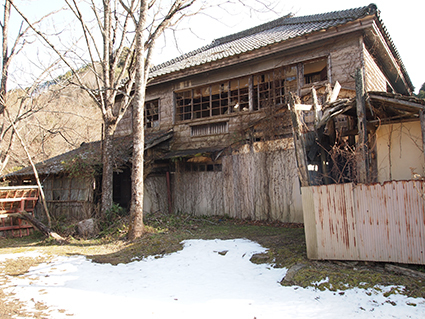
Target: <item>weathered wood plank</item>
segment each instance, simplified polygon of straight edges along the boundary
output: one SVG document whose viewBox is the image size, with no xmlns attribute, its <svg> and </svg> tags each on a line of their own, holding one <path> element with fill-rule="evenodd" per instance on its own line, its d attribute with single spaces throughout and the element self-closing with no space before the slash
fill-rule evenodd
<svg viewBox="0 0 425 319">
<path fill-rule="evenodd" d="M 303 142 L 302 137 L 301 127 L 300 127 L 298 114 L 295 108 L 295 99 L 292 93 L 290 96 L 290 104 L 289 102 L 292 123 L 293 127 L 293 134 L 295 150 L 296 154 L 297 162 L 298 173 L 300 181 L 302 187 L 309 186 L 308 170 L 307 163 L 307 159 L 306 150 Z"/>
<path fill-rule="evenodd" d="M 419 113 L 420 117 L 421 130 L 422 136 L 422 146 L 424 155 L 425 157 L 425 111 L 423 110 L 422 109 Z"/>
<path fill-rule="evenodd" d="M 358 132 L 359 134 L 357 144 L 357 150 L 359 158 L 357 162 L 357 174 L 358 182 L 363 183 L 369 183 L 368 169 L 369 165 L 368 154 L 368 146 L 367 144 L 368 140 L 366 122 L 366 111 L 365 92 L 363 71 L 360 67 L 356 71 L 356 106 L 358 122 Z"/>
</svg>

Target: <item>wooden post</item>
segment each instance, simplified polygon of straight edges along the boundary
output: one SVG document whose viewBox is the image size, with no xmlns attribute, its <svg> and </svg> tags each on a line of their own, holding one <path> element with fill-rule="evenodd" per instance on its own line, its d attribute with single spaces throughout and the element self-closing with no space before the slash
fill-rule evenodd
<svg viewBox="0 0 425 319">
<path fill-rule="evenodd" d="M 292 123 L 294 144 L 296 157 L 297 162 L 298 174 L 300 181 L 302 187 L 309 186 L 308 170 L 307 163 L 307 159 L 305 147 L 303 142 L 301 129 L 299 124 L 299 120 L 297 112 L 295 108 L 295 100 L 293 95 L 291 92 L 290 97 L 290 102 L 289 104 Z"/>
<path fill-rule="evenodd" d="M 323 181 L 325 185 L 331 184 L 330 183 L 330 181 L 328 172 L 326 152 L 322 144 L 323 130 L 323 128 L 317 128 L 317 124 L 318 124 L 322 117 L 322 107 L 318 102 L 317 93 L 314 87 L 312 87 L 312 92 L 313 108 L 315 112 L 315 123 L 314 127 L 315 127 L 316 142 L 320 148 L 321 170 L 321 171 L 323 175 Z"/>
<path fill-rule="evenodd" d="M 421 126 L 422 138 L 422 144 L 424 156 L 425 156 L 425 113 L 424 109 L 421 109 L 419 112 Z"/>
<path fill-rule="evenodd" d="M 171 193 L 171 189 L 170 172 L 168 171 L 167 170 L 166 175 L 167 188 L 168 206 L 168 211 L 171 216 L 172 210 L 172 206 Z"/>
<path fill-rule="evenodd" d="M 360 68 L 356 70 L 356 105 L 358 125 L 358 138 L 356 150 L 359 157 L 357 163 L 357 181 L 361 183 L 368 183 L 369 181 L 368 167 L 369 167 L 368 149 L 368 145 L 367 143 L 368 139 L 366 123 L 366 112 L 365 91 L 363 74 L 363 70 Z"/>
</svg>

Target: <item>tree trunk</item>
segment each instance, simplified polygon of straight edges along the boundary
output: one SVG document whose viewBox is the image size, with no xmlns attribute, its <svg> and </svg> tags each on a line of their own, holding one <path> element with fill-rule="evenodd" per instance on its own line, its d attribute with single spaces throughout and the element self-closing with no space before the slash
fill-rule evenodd
<svg viewBox="0 0 425 319">
<path fill-rule="evenodd" d="M 63 238 L 63 237 L 54 232 L 49 228 L 39 221 L 34 217 L 30 214 L 24 211 L 23 212 L 19 212 L 20 217 L 25 219 L 29 222 L 42 233 L 47 237 L 51 237 L 58 241 L 63 242 L 67 241 Z"/>
<path fill-rule="evenodd" d="M 105 128 L 104 137 L 102 148 L 102 167 L 103 165 L 102 184 L 101 209 L 102 216 L 104 216 L 109 209 L 111 209 L 113 202 L 113 143 L 112 145 L 114 131 L 112 125 L 105 124 Z"/>
<path fill-rule="evenodd" d="M 136 30 L 136 37 L 135 56 L 136 60 L 135 91 L 132 105 L 133 107 L 133 151 L 132 174 L 132 196 L 130 210 L 130 227 L 128 236 L 130 240 L 134 240 L 142 236 L 144 232 L 143 213 L 144 183 L 144 109 L 146 82 L 145 81 L 145 68 L 144 45 L 143 29 L 146 22 L 147 2 L 142 0 L 140 6 L 140 18 Z"/>
</svg>

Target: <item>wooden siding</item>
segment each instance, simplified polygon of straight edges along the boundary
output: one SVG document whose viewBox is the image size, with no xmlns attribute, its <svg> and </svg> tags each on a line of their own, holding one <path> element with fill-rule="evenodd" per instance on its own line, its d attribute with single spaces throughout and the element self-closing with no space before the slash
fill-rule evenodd
<svg viewBox="0 0 425 319">
<path fill-rule="evenodd" d="M 43 183 L 43 188 L 50 215 L 57 220 L 62 220 L 64 219 L 78 221 L 93 217 L 94 206 L 93 199 L 93 184 L 94 182 L 92 178 L 74 178 L 63 176 L 50 176 Z M 38 202 L 35 212 L 37 217 L 43 220 L 45 218 L 45 214 L 40 202 Z"/>
<path fill-rule="evenodd" d="M 364 53 L 365 69 L 365 79 L 366 91 L 386 91 L 386 85 L 387 81 L 384 75 L 379 67 L 373 57 L 365 47 L 362 53 Z"/>
<path fill-rule="evenodd" d="M 173 195 L 174 211 L 193 213 L 199 215 L 227 215 L 231 217 L 258 220 L 275 220 L 285 222 L 302 222 L 302 212 L 300 191 L 295 162 L 294 150 L 292 148 L 286 149 L 275 149 L 269 152 L 259 148 L 260 142 L 252 147 L 245 147 L 236 153 L 222 157 L 222 172 L 193 172 L 177 171 L 173 178 Z"/>
<path fill-rule="evenodd" d="M 349 37 L 334 44 L 330 51 L 331 74 L 332 78 L 331 80 L 333 85 L 337 80 L 343 88 L 348 88 L 355 89 L 355 83 L 354 76 L 356 68 L 361 67 L 362 60 L 361 56 L 362 52 L 362 49 L 359 43 L 359 41 L 361 38 L 359 34 L 354 34 L 358 36 Z"/>
<path fill-rule="evenodd" d="M 145 179 L 144 186 L 144 203 L 143 209 L 145 213 L 153 213 L 159 211 L 164 212 L 168 212 L 168 206 L 167 189 L 166 176 L 150 176 Z"/>
<path fill-rule="evenodd" d="M 368 261 L 425 264 L 425 201 L 424 197 L 425 187 L 425 181 L 394 181 L 381 184 L 362 185 L 345 184 L 303 187 L 302 192 L 308 258 L 315 259 L 358 260 Z"/>
</svg>

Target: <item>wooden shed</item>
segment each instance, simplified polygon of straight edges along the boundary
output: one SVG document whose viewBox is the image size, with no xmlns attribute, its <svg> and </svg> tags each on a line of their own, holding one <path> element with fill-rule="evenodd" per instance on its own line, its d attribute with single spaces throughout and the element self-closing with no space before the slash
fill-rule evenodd
<svg viewBox="0 0 425 319">
<path fill-rule="evenodd" d="M 58 220 L 71 219 L 75 221 L 82 220 L 96 216 L 97 209 L 101 194 L 101 153 L 102 141 L 83 143 L 79 148 L 36 164 L 37 169 L 43 188 L 49 212 L 53 218 Z M 130 188 L 131 182 L 130 178 L 132 147 L 132 136 L 114 138 L 114 201 L 125 208 L 130 203 Z M 36 181 L 31 167 L 27 167 L 18 171 L 8 174 L 3 177 L 11 186 L 24 185 L 35 185 Z M 172 137 L 172 131 L 162 131 L 145 135 L 145 150 L 150 149 Z M 45 216 L 40 205 L 37 205 L 35 212 L 36 216 L 43 220 Z"/>
</svg>

